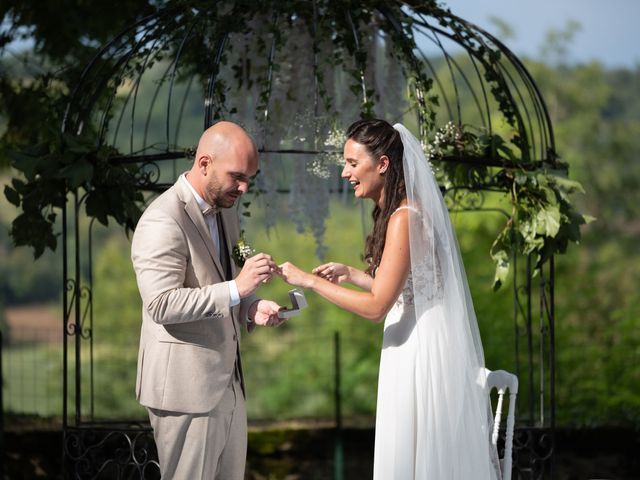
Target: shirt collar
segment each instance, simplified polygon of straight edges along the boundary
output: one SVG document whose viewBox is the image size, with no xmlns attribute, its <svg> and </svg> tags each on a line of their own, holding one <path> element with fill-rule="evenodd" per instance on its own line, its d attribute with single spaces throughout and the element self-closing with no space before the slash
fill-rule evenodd
<svg viewBox="0 0 640 480">
<path fill-rule="evenodd" d="M 199 208 L 204 215 L 215 214 L 219 210 L 214 206 L 209 205 L 196 191 L 186 177 L 186 173 L 182 173 L 180 178 L 187 186 L 192 193 L 197 203 Z"/>
</svg>

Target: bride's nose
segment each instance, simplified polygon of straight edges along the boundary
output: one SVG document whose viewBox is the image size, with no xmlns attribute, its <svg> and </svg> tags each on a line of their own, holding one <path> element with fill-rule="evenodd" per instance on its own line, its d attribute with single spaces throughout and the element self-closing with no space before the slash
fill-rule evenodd
<svg viewBox="0 0 640 480">
<path fill-rule="evenodd" d="M 343 168 L 341 175 L 342 178 L 347 178 L 351 175 L 350 174 L 348 170 L 348 164 L 345 164 L 345 165 Z"/>
</svg>

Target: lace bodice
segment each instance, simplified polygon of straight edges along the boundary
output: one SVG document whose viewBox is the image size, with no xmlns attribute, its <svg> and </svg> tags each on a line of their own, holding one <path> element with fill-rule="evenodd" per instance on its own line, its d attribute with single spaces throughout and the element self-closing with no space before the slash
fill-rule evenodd
<svg viewBox="0 0 640 480">
<path fill-rule="evenodd" d="M 427 263 L 434 263 L 432 262 L 426 262 L 419 265 L 415 273 L 410 271 L 404 287 L 395 303 L 396 306 L 415 306 L 415 292 L 422 296 L 421 301 L 425 302 L 426 306 L 430 306 L 438 302 L 442 297 L 443 290 L 441 269 L 439 267 L 439 262 L 436 262 L 435 275 L 432 269 L 425 268 Z"/>
<path fill-rule="evenodd" d="M 426 306 L 430 306 L 437 302 L 442 296 L 443 287 L 442 284 L 442 274 L 440 264 L 437 258 L 426 258 L 421 261 L 413 263 L 414 270 L 410 271 L 404 287 L 395 303 L 396 306 L 415 306 L 415 296 L 416 292 L 422 296 L 420 300 L 425 302 Z M 403 209 L 416 210 L 409 206 L 404 205 L 397 208 L 393 213 Z"/>
</svg>

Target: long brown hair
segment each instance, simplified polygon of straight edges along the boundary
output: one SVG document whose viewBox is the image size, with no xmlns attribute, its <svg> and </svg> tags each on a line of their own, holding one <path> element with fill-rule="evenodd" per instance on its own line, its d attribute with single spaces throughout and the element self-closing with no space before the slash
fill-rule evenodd
<svg viewBox="0 0 640 480">
<path fill-rule="evenodd" d="M 370 276 L 375 276 L 375 271 L 379 264 L 384 250 L 388 221 L 391 215 L 406 197 L 403 166 L 403 156 L 404 150 L 400 134 L 388 122 L 378 119 L 367 119 L 354 122 L 347 130 L 347 138 L 352 140 L 364 146 L 374 162 L 378 162 L 384 154 L 389 158 L 389 165 L 384 174 L 384 198 L 382 207 L 376 205 L 372 213 L 374 223 L 372 231 L 367 237 L 365 245 L 365 260 L 369 266 L 366 271 Z"/>
</svg>

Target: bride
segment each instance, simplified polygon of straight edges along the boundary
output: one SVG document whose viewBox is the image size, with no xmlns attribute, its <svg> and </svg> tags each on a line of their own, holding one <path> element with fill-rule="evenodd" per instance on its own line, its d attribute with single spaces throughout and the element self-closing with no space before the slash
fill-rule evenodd
<svg viewBox="0 0 640 480">
<path fill-rule="evenodd" d="M 374 463 L 374 479 L 475 480 L 499 478 L 497 455 L 490 442 L 490 407 L 485 386 L 483 354 L 475 315 L 457 243 L 442 196 L 418 140 L 401 124 L 391 125 L 382 120 L 359 120 L 349 127 L 344 148 L 345 165 L 342 174 L 353 186 L 356 197 L 372 199 L 375 204 L 373 212 L 374 225 L 365 246 L 366 271 L 334 262 L 321 265 L 308 274 L 289 262 L 281 264 L 281 275 L 287 283 L 312 290 L 342 308 L 375 322 L 385 319 L 378 385 Z M 361 290 L 338 286 L 347 281 Z"/>
</svg>

